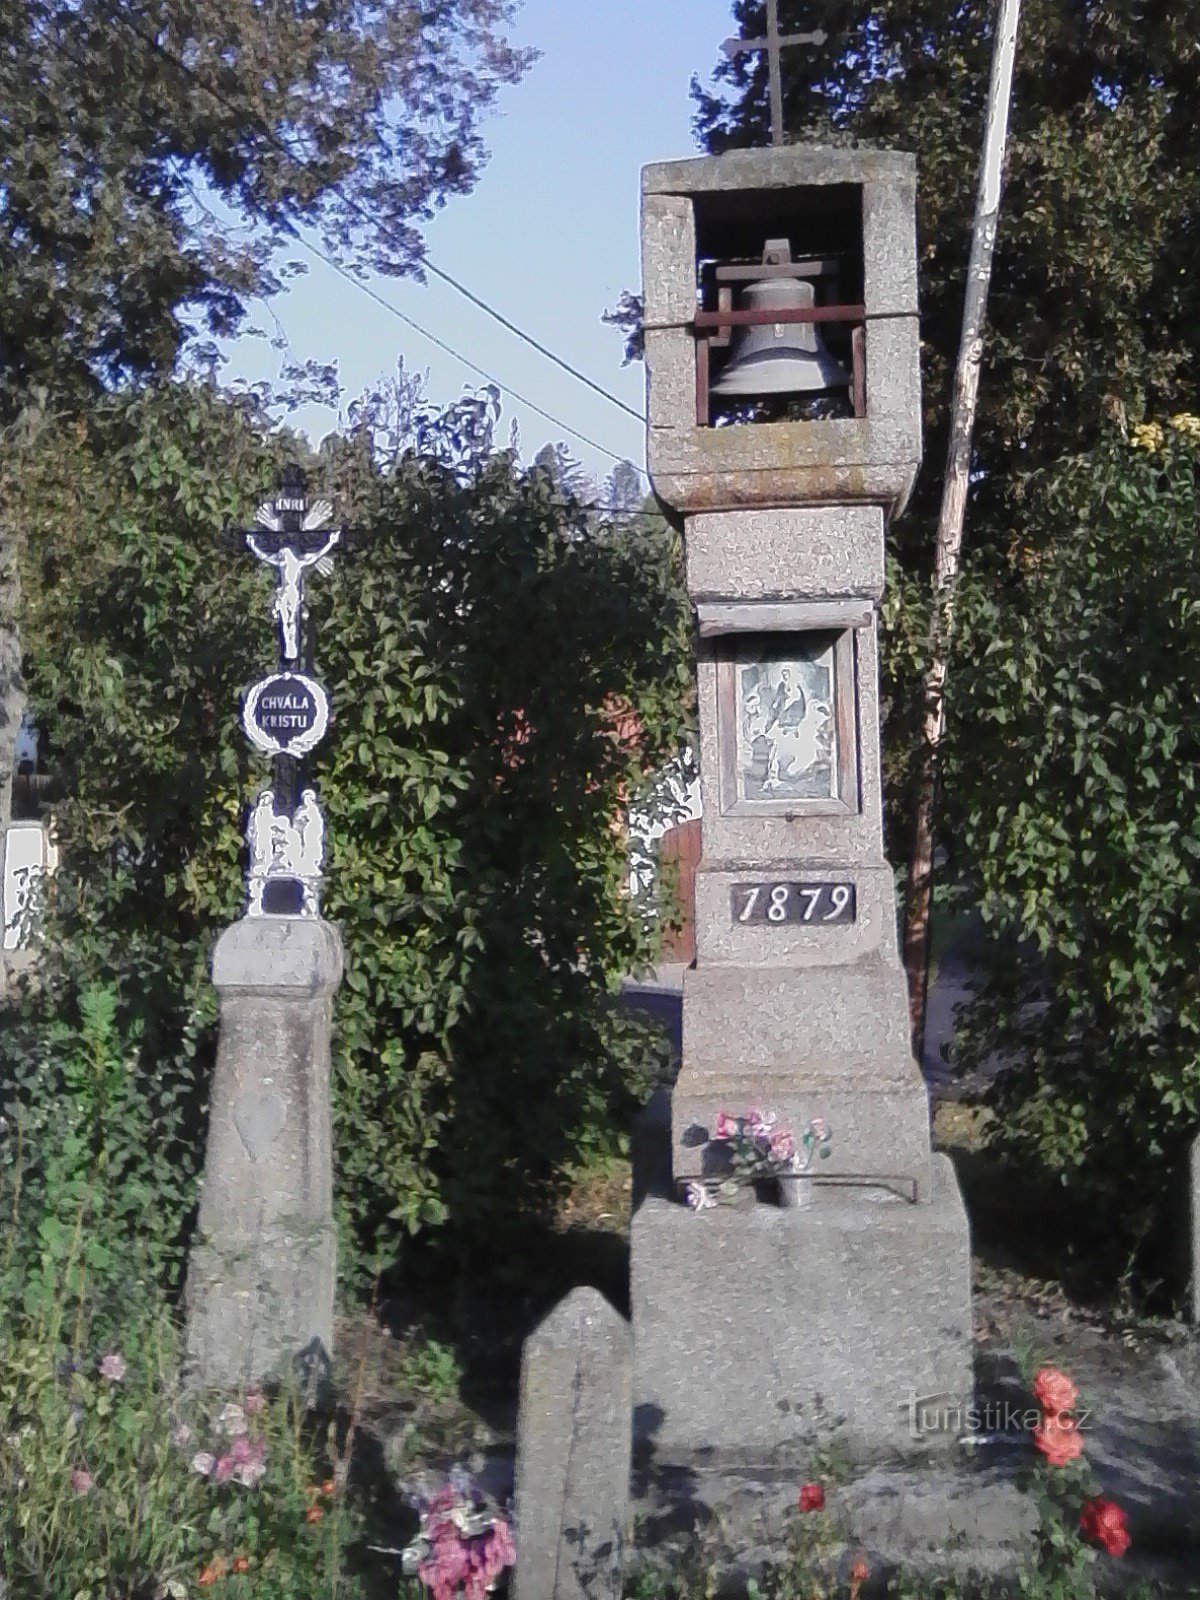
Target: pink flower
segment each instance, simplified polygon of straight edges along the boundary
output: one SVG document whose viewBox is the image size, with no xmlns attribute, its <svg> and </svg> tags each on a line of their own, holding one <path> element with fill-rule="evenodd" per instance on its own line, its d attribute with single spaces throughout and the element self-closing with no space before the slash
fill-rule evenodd
<svg viewBox="0 0 1200 1600">
<path fill-rule="evenodd" d="M 1033 1388 L 1036 1398 L 1048 1416 L 1056 1416 L 1073 1410 L 1079 1398 L 1079 1390 L 1069 1376 L 1057 1368 L 1045 1367 L 1037 1372 Z"/>
<path fill-rule="evenodd" d="M 228 1458 L 233 1463 L 230 1475 L 242 1486 L 252 1489 L 266 1474 L 265 1458 L 266 1452 L 264 1441 L 260 1438 L 251 1439 L 244 1434 L 235 1439 Z"/>
<path fill-rule="evenodd" d="M 1080 1457 L 1082 1453 L 1082 1441 L 1069 1412 L 1056 1417 L 1045 1416 L 1040 1424 L 1033 1430 L 1032 1439 L 1035 1446 L 1053 1467 L 1061 1467 Z"/>
<path fill-rule="evenodd" d="M 777 1120 L 777 1113 L 764 1113 L 760 1108 L 752 1108 L 746 1112 L 745 1120 L 747 1130 L 753 1138 L 762 1138 L 768 1136 Z"/>
<path fill-rule="evenodd" d="M 1080 1522 L 1081 1531 L 1087 1539 L 1102 1546 L 1110 1556 L 1120 1559 L 1132 1544 L 1124 1511 L 1117 1503 L 1100 1498 L 1095 1498 L 1086 1502 L 1082 1508 Z"/>
<path fill-rule="evenodd" d="M 119 1353 L 114 1351 L 105 1355 L 99 1364 L 100 1375 L 111 1382 L 119 1382 L 123 1380 L 127 1371 L 127 1366 L 125 1360 Z"/>
<path fill-rule="evenodd" d="M 257 1390 L 251 1390 L 244 1397 L 243 1405 L 246 1415 L 253 1416 L 260 1414 L 266 1407 L 266 1399 L 262 1392 Z"/>
<path fill-rule="evenodd" d="M 70 1474 L 72 1488 L 77 1496 L 85 1496 L 92 1489 L 94 1482 L 92 1475 L 85 1468 L 75 1467 Z"/>
<path fill-rule="evenodd" d="M 247 1424 L 245 1414 L 242 1406 L 232 1402 L 225 1405 L 216 1420 L 216 1426 L 223 1432 L 231 1436 L 235 1436 L 247 1432 Z"/>
<path fill-rule="evenodd" d="M 215 1481 L 219 1483 L 225 1482 L 233 1475 L 235 1463 L 231 1454 L 226 1454 L 217 1460 L 213 1476 Z"/>
<path fill-rule="evenodd" d="M 717 1140 L 726 1140 L 736 1137 L 738 1133 L 738 1120 L 722 1110 L 717 1116 L 713 1138 Z"/>
<path fill-rule="evenodd" d="M 795 1154 L 795 1141 L 792 1133 L 789 1129 L 781 1128 L 772 1131 L 769 1136 L 769 1151 L 772 1159 L 778 1161 L 790 1161 Z"/>
<path fill-rule="evenodd" d="M 212 1475 L 217 1464 L 216 1459 L 211 1453 L 201 1451 L 195 1454 L 191 1464 L 192 1471 L 200 1475 L 207 1477 Z"/>
</svg>

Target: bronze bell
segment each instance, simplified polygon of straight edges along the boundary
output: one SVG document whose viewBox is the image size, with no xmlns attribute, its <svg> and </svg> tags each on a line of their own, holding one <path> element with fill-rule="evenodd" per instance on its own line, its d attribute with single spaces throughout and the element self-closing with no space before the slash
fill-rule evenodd
<svg viewBox="0 0 1200 1600">
<path fill-rule="evenodd" d="M 768 323 L 736 326 L 731 333 L 729 358 L 719 378 L 712 386 L 712 393 L 724 396 L 759 396 L 791 393 L 816 394 L 848 388 L 852 380 L 839 361 L 827 350 L 815 323 Z M 740 297 L 742 310 L 809 309 L 815 305 L 815 288 L 810 280 L 779 277 L 748 282 Z"/>
</svg>

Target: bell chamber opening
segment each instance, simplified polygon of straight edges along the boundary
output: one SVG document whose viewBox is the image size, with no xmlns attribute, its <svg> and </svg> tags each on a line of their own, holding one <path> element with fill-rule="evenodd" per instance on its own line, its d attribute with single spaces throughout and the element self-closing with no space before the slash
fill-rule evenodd
<svg viewBox="0 0 1200 1600">
<path fill-rule="evenodd" d="M 698 269 L 697 294 L 697 423 L 708 426 L 818 421 L 865 416 L 863 207 L 861 185 L 843 184 L 786 189 L 708 192 L 695 196 Z"/>
</svg>

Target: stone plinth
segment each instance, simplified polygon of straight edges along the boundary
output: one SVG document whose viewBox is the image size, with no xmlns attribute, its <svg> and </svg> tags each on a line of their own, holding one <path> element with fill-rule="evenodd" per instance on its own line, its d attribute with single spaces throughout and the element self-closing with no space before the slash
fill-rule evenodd
<svg viewBox="0 0 1200 1600">
<path fill-rule="evenodd" d="M 632 1438 L 632 1352 L 629 1325 L 595 1289 L 576 1288 L 527 1339 L 522 1354 L 516 1473 L 517 1558 L 513 1600 L 620 1600 L 623 1556 L 629 1497 Z"/>
<path fill-rule="evenodd" d="M 197 1235 L 188 1268 L 186 1365 L 194 1382 L 234 1387 L 280 1375 L 298 1358 L 326 1368 L 332 1351 L 336 1250 L 332 1205 L 331 1113 L 329 1092 L 331 1004 L 343 972 L 342 946 L 337 930 L 319 919 L 272 917 L 239 921 L 222 934 L 213 953 L 213 980 L 220 997 L 220 1037 L 210 1097 L 209 1129 Z"/>
<path fill-rule="evenodd" d="M 814 1445 L 836 1440 L 857 1457 L 941 1448 L 958 1435 L 938 1428 L 940 1416 L 962 1417 L 973 1395 L 970 1253 L 967 1221 L 954 1172 L 946 1156 L 936 1155 L 929 1198 L 915 1205 L 881 1191 L 819 1189 L 819 1203 L 792 1211 L 760 1203 L 744 1212 L 726 1208 L 695 1214 L 658 1193 L 645 1196 L 631 1224 L 631 1297 L 635 1355 L 635 1446 L 667 1462 L 700 1455 L 719 1460 L 761 1460 L 766 1455 L 809 1461 Z"/>
</svg>

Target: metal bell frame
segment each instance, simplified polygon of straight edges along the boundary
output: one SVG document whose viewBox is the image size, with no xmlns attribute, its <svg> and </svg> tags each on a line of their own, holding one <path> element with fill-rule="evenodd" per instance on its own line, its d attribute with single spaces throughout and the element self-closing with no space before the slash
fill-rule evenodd
<svg viewBox="0 0 1200 1600">
<path fill-rule="evenodd" d="M 865 306 L 857 303 L 799 308 L 733 309 L 734 284 L 761 281 L 770 277 L 804 279 L 819 277 L 837 268 L 835 260 L 811 259 L 792 260 L 788 240 L 766 240 L 761 263 L 718 264 L 715 270 L 718 304 L 716 310 L 697 309 L 693 321 L 696 343 L 696 401 L 698 426 L 710 426 L 711 368 L 711 348 L 727 348 L 733 327 L 796 323 L 851 325 L 852 372 L 851 397 L 855 418 L 865 417 Z"/>
</svg>

